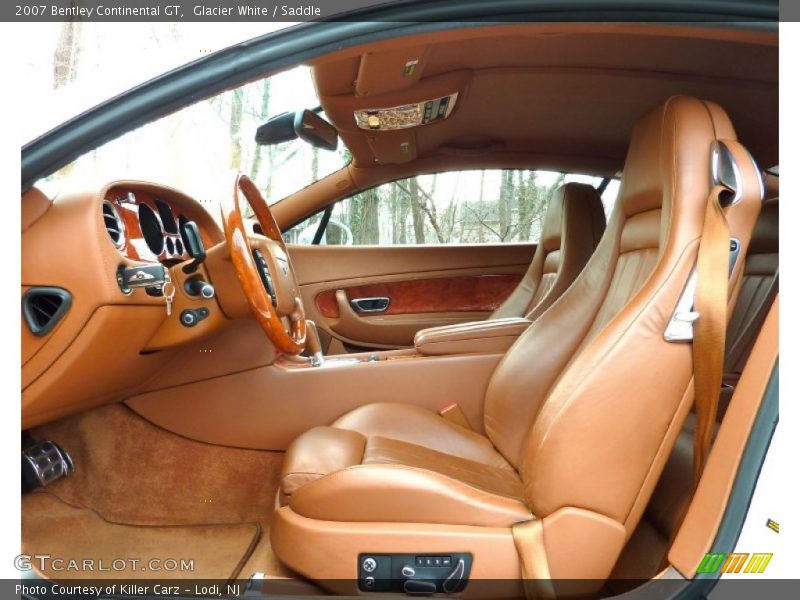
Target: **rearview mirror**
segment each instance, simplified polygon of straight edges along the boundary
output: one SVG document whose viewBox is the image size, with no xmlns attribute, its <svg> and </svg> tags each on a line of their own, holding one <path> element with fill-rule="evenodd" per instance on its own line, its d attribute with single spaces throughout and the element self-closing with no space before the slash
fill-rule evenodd
<svg viewBox="0 0 800 600">
<path fill-rule="evenodd" d="M 271 118 L 257 129 L 255 139 L 256 143 L 263 145 L 274 145 L 300 138 L 314 146 L 328 150 L 336 150 L 338 146 L 338 132 L 334 126 L 311 110 L 306 109 L 301 111 L 283 113 Z"/>
</svg>

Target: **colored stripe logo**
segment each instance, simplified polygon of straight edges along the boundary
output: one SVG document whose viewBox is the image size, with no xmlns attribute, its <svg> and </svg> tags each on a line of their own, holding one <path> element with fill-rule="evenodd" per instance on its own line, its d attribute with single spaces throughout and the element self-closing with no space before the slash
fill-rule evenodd
<svg viewBox="0 0 800 600">
<path fill-rule="evenodd" d="M 767 523 L 767 527 L 774 531 L 774 532 L 779 533 L 779 523 L 771 519 L 768 519 L 766 525 Z"/>
<path fill-rule="evenodd" d="M 698 574 L 729 573 L 742 573 L 759 574 L 764 572 L 773 555 L 773 553 L 707 553 L 696 570 Z"/>
</svg>

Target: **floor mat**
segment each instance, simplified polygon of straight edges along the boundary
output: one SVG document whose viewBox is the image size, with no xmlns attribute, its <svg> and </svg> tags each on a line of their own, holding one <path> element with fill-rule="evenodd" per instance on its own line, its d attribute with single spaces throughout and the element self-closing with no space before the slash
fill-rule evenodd
<svg viewBox="0 0 800 600">
<path fill-rule="evenodd" d="M 260 539 L 240 573 L 245 578 L 259 571 L 269 577 L 294 577 L 292 573 L 276 559 L 269 542 L 269 529 L 277 492 L 283 453 L 216 446 L 183 438 L 149 423 L 120 403 L 87 411 L 34 429 L 31 434 L 37 439 L 55 441 L 69 452 L 75 464 L 75 473 L 51 484 L 46 491 L 72 506 L 92 509 L 109 522 L 148 526 L 171 526 L 258 523 L 262 529 Z"/>
<path fill-rule="evenodd" d="M 46 492 L 26 494 L 22 500 L 22 547 L 25 554 L 45 554 L 50 556 L 43 568 L 34 560 L 33 565 L 43 576 L 56 579 L 84 578 L 113 579 L 231 579 L 237 576 L 259 541 L 261 530 L 259 523 L 143 526 L 108 522 L 92 509 L 75 507 Z M 85 560 L 93 560 L 93 572 L 82 569 Z M 148 564 L 153 559 L 161 562 Z M 77 561 L 72 569 L 71 560 Z M 183 559 L 185 568 L 180 568 Z M 64 559 L 60 563 L 53 559 Z"/>
</svg>

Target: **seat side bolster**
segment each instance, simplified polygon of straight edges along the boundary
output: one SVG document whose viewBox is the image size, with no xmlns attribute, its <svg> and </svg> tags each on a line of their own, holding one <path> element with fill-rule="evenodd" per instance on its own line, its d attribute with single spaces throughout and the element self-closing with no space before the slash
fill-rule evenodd
<svg viewBox="0 0 800 600">
<path fill-rule="evenodd" d="M 283 497 L 288 497 L 302 487 L 330 473 L 361 463 L 366 445 L 366 438 L 357 432 L 329 427 L 315 427 L 302 434 L 291 446 L 286 454 L 282 468 L 281 479 L 281 493 Z"/>
<path fill-rule="evenodd" d="M 329 521 L 368 522 L 408 522 L 496 527 L 510 527 L 513 523 L 533 518 L 530 510 L 521 500 L 492 493 L 432 471 L 400 465 L 369 464 L 351 467 L 328 475 L 304 486 L 292 495 L 290 505 L 295 512 L 306 517 Z"/>
</svg>

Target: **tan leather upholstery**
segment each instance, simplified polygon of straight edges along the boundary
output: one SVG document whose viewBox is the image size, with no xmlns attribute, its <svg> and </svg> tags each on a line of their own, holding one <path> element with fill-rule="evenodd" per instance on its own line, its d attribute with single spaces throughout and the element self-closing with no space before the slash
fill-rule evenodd
<svg viewBox="0 0 800 600">
<path fill-rule="evenodd" d="M 374 439 L 390 439 L 426 450 L 446 452 L 449 459 L 454 457 L 496 469 L 502 469 L 514 474 L 513 469 L 485 437 L 443 419 L 437 414 L 423 408 L 408 404 L 382 403 L 367 405 L 352 411 L 333 423 L 331 427 L 316 427 L 301 435 L 288 449 L 283 466 L 281 491 L 287 497 L 307 483 L 344 468 L 361 464 L 370 440 L 373 453 L 375 448 Z"/>
<path fill-rule="evenodd" d="M 414 342 L 415 348 L 420 354 L 429 355 L 441 355 L 471 353 L 504 353 L 528 327 L 532 321 L 525 318 L 499 318 L 487 320 L 425 329 L 420 331 L 415 335 Z"/>
<path fill-rule="evenodd" d="M 641 521 L 627 545 L 614 571 L 614 579 L 646 579 L 655 575 L 661 567 L 670 541 L 679 527 L 692 493 L 693 441 L 696 423 L 694 414 L 690 413 L 673 448 L 661 477 Z M 753 232 L 744 266 L 744 272 L 737 301 L 728 325 L 725 362 L 726 368 L 725 383 L 735 385 L 760 330 L 760 322 L 754 327 L 748 327 L 748 323 L 760 313 L 765 314 L 772 302 L 769 288 L 778 268 L 778 197 L 764 203 Z M 734 389 L 722 387 L 718 419 L 721 423 Z"/>
<path fill-rule="evenodd" d="M 645 115 L 634 128 L 617 205 L 598 248 L 572 286 L 522 334 L 500 362 L 486 390 L 485 415 L 486 438 L 454 426 L 431 413 L 397 404 L 370 404 L 341 418 L 331 426 L 361 433 L 367 439 L 362 463 L 331 473 L 293 491 L 289 506 L 280 507 L 273 535 L 274 551 L 292 568 L 313 578 L 321 571 L 285 546 L 289 541 L 312 546 L 330 522 L 369 519 L 399 523 L 420 523 L 418 515 L 403 511 L 418 496 L 423 504 L 438 502 L 449 509 L 421 508 L 432 523 L 465 526 L 481 523 L 508 526 L 524 518 L 523 505 L 541 522 L 542 532 L 531 539 L 545 547 L 531 550 L 546 557 L 551 578 L 604 578 L 638 522 L 692 403 L 692 354 L 690 344 L 665 342 L 664 331 L 694 265 L 710 187 L 709 159 L 713 142 L 721 135 L 735 145 L 733 128 L 720 108 L 692 98 L 675 97 Z M 760 177 L 752 160 L 741 161 L 742 200 L 731 209 L 756 215 L 760 199 Z M 753 220 L 731 219 L 731 228 L 746 252 Z M 324 454 L 325 449 L 303 435 L 297 443 L 317 446 L 306 452 Z M 354 577 L 355 564 L 341 564 L 341 577 Z M 368 461 L 375 455 L 382 457 L 380 467 Z M 514 479 L 518 475 L 522 485 L 521 496 Z M 590 556 L 604 556 L 604 561 L 589 560 Z M 358 518 L 354 505 L 367 516 Z M 289 463 L 284 474 L 297 467 Z"/>
<path fill-rule="evenodd" d="M 748 324 L 764 310 L 766 301 L 777 291 L 773 286 L 773 279 L 777 278 L 778 264 L 779 199 L 776 197 L 764 203 L 754 231 L 745 263 L 743 277 L 736 305 L 730 319 L 726 341 L 726 351 L 725 372 L 731 374 L 740 374 L 749 351 L 752 347 L 756 333 Z"/>
<path fill-rule="evenodd" d="M 493 448 L 486 438 L 443 419 L 434 413 L 415 406 L 387 403 L 367 405 L 350 413 L 329 427 L 317 427 L 300 436 L 287 452 L 283 467 L 281 489 L 283 500 L 304 516 L 325 520 L 394 522 L 408 520 L 410 515 L 422 522 L 489 526 L 510 525 L 517 521 L 531 518 L 530 511 L 522 500 L 522 483 L 517 474 Z"/>
<path fill-rule="evenodd" d="M 323 427 L 316 427 L 303 434 L 287 451 L 284 461 L 281 483 L 281 491 L 287 496 L 309 483 L 325 475 L 360 463 L 364 455 L 366 439 L 358 433 L 337 428 Z M 324 452 L 319 451 L 324 447 Z"/>
<path fill-rule="evenodd" d="M 422 329 L 415 335 L 414 344 L 419 352 L 426 355 L 477 353 L 505 353 L 532 321 L 537 319 L 572 283 L 587 263 L 605 231 L 606 223 L 602 201 L 595 188 L 590 185 L 572 182 L 558 187 L 550 198 L 542 227 L 541 237 L 528 269 L 520 282 L 510 295 L 485 322 L 474 322 Z"/>
<path fill-rule="evenodd" d="M 556 189 L 549 201 L 539 243 L 530 266 L 519 285 L 503 303 L 489 318 L 494 319 L 513 317 L 526 317 L 534 321 L 568 288 L 586 264 L 602 236 L 606 225 L 602 202 L 594 187 L 588 184 L 568 183 Z"/>
<path fill-rule="evenodd" d="M 416 522 L 510 527 L 515 522 L 530 519 L 532 515 L 523 500 L 522 482 L 512 469 L 494 467 L 392 439 L 376 436 L 368 438 L 363 459 L 359 465 L 344 469 L 297 490 L 291 498 L 290 505 L 299 514 L 321 520 L 384 522 Z"/>
</svg>

